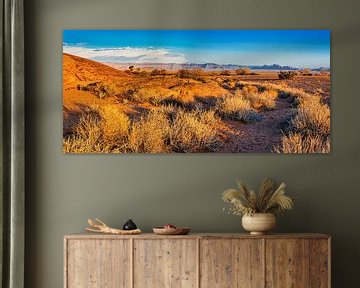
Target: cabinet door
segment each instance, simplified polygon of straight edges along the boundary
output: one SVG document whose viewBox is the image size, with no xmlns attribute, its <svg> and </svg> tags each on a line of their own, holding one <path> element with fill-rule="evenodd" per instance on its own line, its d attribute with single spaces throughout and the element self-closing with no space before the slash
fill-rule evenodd
<svg viewBox="0 0 360 288">
<path fill-rule="evenodd" d="M 206 288 L 210 287 L 215 288 L 258 288 L 263 287 L 264 283 L 263 243 L 261 239 L 204 239 L 200 241 L 200 287 Z"/>
<path fill-rule="evenodd" d="M 266 239 L 266 288 L 286 288 L 290 287 L 295 288 L 300 288 L 309 287 L 310 273 L 310 257 L 309 244 L 311 240 L 303 239 Z"/>
<path fill-rule="evenodd" d="M 198 273 L 197 264 L 197 240 L 191 239 L 140 239 L 134 241 L 134 287 L 137 288 L 187 288 L 197 287 L 197 277 Z"/>
<path fill-rule="evenodd" d="M 330 259 L 330 240 L 326 239 L 312 239 L 310 242 L 310 288 L 326 288 L 330 287 L 330 281 L 331 283 L 330 274 L 331 266 Z"/>
<path fill-rule="evenodd" d="M 66 252 L 67 264 L 65 283 L 65 287 L 70 288 L 127 288 L 131 287 L 131 249 L 130 240 L 124 240 L 86 239 L 82 240 L 72 239 L 68 239 Z"/>
</svg>

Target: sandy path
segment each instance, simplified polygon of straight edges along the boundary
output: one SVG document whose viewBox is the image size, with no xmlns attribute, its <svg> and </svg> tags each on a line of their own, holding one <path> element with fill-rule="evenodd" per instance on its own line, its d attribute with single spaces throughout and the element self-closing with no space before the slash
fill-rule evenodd
<svg viewBox="0 0 360 288">
<path fill-rule="evenodd" d="M 272 152 L 274 147 L 280 144 L 281 142 L 282 133 L 280 129 L 280 124 L 288 117 L 292 114 L 292 109 L 287 99 L 277 99 L 276 107 L 274 110 L 262 112 L 261 114 L 264 118 L 260 121 L 255 123 L 248 123 L 248 124 L 235 121 L 226 121 L 224 129 L 222 133 L 227 142 L 224 146 L 221 152 L 241 152 L 246 153 L 253 152 L 251 153 L 264 152 Z"/>
</svg>

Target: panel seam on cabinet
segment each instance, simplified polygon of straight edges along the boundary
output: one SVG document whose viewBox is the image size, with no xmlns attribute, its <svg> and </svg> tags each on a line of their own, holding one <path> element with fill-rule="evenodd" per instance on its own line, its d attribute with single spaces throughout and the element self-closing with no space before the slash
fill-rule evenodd
<svg viewBox="0 0 360 288">
<path fill-rule="evenodd" d="M 200 265 L 201 265 L 200 258 L 200 239 L 197 239 L 197 246 L 196 244 L 197 250 L 197 288 L 200 288 L 201 274 L 200 276 L 201 272 Z"/>
<path fill-rule="evenodd" d="M 266 288 L 266 239 L 262 239 L 262 253 L 263 257 L 262 255 L 263 261 L 262 265 L 263 279 L 263 288 Z"/>
<path fill-rule="evenodd" d="M 130 240 L 130 276 L 131 288 L 134 288 L 134 240 L 132 237 Z"/>
</svg>

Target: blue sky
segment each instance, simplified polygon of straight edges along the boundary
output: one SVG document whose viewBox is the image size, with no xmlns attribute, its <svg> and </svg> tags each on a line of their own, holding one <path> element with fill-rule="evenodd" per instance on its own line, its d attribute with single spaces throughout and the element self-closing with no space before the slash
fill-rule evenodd
<svg viewBox="0 0 360 288">
<path fill-rule="evenodd" d="M 308 67 L 330 67 L 330 30 L 325 30 L 65 30 L 63 34 L 63 48 L 64 52 L 101 62 L 136 63 L 150 62 L 165 63 L 206 63 L 252 65 L 276 64 L 293 66 L 301 68 Z"/>
</svg>

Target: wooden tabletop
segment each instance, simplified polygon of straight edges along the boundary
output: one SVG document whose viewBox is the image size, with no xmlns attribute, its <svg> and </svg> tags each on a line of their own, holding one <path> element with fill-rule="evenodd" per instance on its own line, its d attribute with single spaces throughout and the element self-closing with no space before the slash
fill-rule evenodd
<svg viewBox="0 0 360 288">
<path fill-rule="evenodd" d="M 331 237 L 329 235 L 317 233 L 295 233 L 277 234 L 277 233 L 262 235 L 252 235 L 245 233 L 190 233 L 187 235 L 157 235 L 153 233 L 144 233 L 136 235 L 112 235 L 106 234 L 85 232 L 83 233 L 70 234 L 63 237 L 66 239 L 165 239 L 173 238 L 180 239 L 195 239 L 212 238 L 235 239 L 247 238 L 264 239 L 324 239 L 328 239 Z"/>
</svg>

